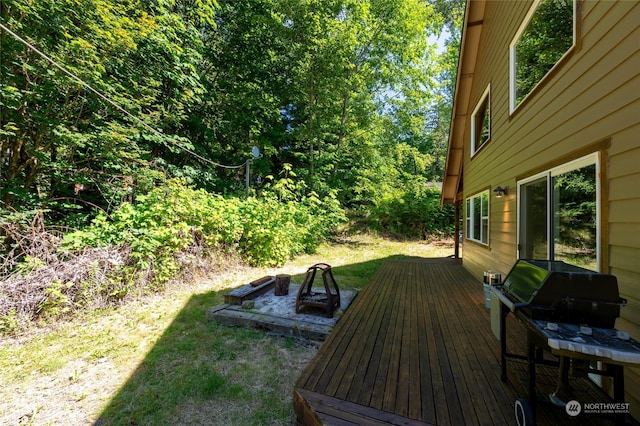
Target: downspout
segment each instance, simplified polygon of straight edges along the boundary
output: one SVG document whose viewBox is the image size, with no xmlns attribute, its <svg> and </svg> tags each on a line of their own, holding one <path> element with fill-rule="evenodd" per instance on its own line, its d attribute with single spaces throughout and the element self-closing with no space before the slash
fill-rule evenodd
<svg viewBox="0 0 640 426">
<path fill-rule="evenodd" d="M 455 223 L 454 228 L 455 229 L 454 234 L 454 257 L 459 260 L 460 237 L 459 239 L 460 231 L 460 211 L 461 201 L 457 199 L 454 204 L 454 219 Z"/>
</svg>

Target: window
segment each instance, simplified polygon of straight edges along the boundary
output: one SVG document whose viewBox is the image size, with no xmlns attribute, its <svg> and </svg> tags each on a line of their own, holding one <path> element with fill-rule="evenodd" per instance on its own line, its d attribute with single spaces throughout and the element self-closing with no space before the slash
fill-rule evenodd
<svg viewBox="0 0 640 426">
<path fill-rule="evenodd" d="M 599 230 L 598 199 L 599 183 L 598 185 L 597 155 L 593 154 L 519 182 L 519 229 L 519 258 L 550 260 L 559 260 L 595 271 L 599 270 L 598 252 Z"/>
<path fill-rule="evenodd" d="M 491 137 L 490 120 L 490 85 L 488 85 L 479 102 L 472 113 L 471 122 L 471 155 L 474 155 L 476 151 L 480 149 Z"/>
<path fill-rule="evenodd" d="M 575 4 L 573 0 L 536 0 L 530 10 L 510 46 L 510 110 L 512 113 L 521 102 L 575 44 Z"/>
<path fill-rule="evenodd" d="M 466 199 L 466 238 L 473 241 L 479 242 L 484 244 L 488 244 L 489 226 L 489 192 L 488 190 Z"/>
</svg>

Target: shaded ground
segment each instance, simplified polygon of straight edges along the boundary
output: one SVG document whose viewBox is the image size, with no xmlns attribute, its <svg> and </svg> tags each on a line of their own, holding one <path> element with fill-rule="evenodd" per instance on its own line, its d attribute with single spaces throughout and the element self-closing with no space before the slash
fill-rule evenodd
<svg viewBox="0 0 640 426">
<path fill-rule="evenodd" d="M 161 296 L 153 296 L 107 312 L 88 314 L 83 318 L 51 328 L 37 330 L 28 336 L 0 341 L 0 424 L 65 424 L 215 424 L 236 425 L 289 424 L 292 417 L 292 384 L 318 348 L 315 344 L 267 335 L 256 330 L 225 326 L 204 321 L 204 310 L 222 302 L 223 294 L 231 288 L 267 274 L 286 273 L 301 276 L 309 265 L 322 261 L 336 266 L 336 279 L 341 286 L 357 290 L 364 285 L 383 259 L 392 255 L 446 256 L 453 252 L 449 244 L 437 249 L 420 242 L 400 242 L 365 236 L 361 236 L 321 249 L 317 255 L 301 257 L 279 269 L 260 269 L 241 267 L 195 284 L 174 289 Z"/>
</svg>

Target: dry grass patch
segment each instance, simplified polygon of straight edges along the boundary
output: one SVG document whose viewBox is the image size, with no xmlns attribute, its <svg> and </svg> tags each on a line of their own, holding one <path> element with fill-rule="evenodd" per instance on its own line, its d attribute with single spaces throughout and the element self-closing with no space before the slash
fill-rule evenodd
<svg viewBox="0 0 640 426">
<path fill-rule="evenodd" d="M 117 308 L 91 313 L 54 326 L 32 330 L 29 335 L 0 339 L 0 424 L 68 425 L 95 424 L 110 425 L 179 424 L 279 425 L 292 423 L 292 387 L 301 371 L 317 350 L 317 345 L 269 335 L 253 329 L 229 327 L 205 321 L 205 309 L 222 302 L 223 296 L 229 289 L 266 274 L 287 273 L 301 277 L 308 266 L 321 261 L 333 265 L 340 287 L 357 289 L 362 287 L 384 259 L 394 256 L 442 257 L 452 254 L 451 245 L 438 246 L 417 242 L 398 242 L 367 235 L 353 237 L 335 244 L 322 246 L 317 254 L 298 257 L 283 267 L 274 269 L 237 267 L 191 284 L 175 286 L 161 295 L 148 296 Z"/>
</svg>

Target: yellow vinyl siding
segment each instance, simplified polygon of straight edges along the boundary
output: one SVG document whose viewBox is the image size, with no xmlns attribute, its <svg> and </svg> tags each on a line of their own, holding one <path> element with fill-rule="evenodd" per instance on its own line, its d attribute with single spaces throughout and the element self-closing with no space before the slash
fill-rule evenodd
<svg viewBox="0 0 640 426">
<path fill-rule="evenodd" d="M 616 326 L 640 340 L 640 160 L 640 24 L 640 1 L 608 2 L 589 0 L 582 4 L 577 45 L 573 51 L 513 114 L 509 116 L 509 45 L 532 2 L 487 1 L 467 115 L 472 112 L 487 86 L 491 82 L 491 139 L 474 157 L 470 158 L 470 119 L 466 123 L 464 134 L 464 183 L 463 198 L 490 187 L 490 231 L 488 247 L 465 241 L 462 253 L 464 266 L 481 281 L 483 270 L 490 269 L 506 274 L 517 258 L 517 180 L 587 154 L 589 150 L 606 149 L 602 166 L 605 181 L 601 181 L 602 245 L 603 270 L 617 276 L 621 295 L 630 301 L 623 310 Z M 634 416 L 640 419 L 640 368 L 629 368 L 625 369 L 627 398 Z M 492 191 L 498 185 L 508 188 L 508 195 L 499 200 Z"/>
<path fill-rule="evenodd" d="M 609 223 L 626 222 L 637 223 L 640 230 L 640 223 L 637 218 L 638 218 L 640 210 L 640 198 L 633 198 L 635 199 L 615 200 L 610 200 L 609 202 L 610 206 Z M 635 259 L 636 265 L 640 260 L 640 255 Z M 637 189 L 640 182 L 639 182 L 635 185 Z M 610 243 L 614 244 L 615 240 Z M 640 158 L 638 158 L 639 164 L 640 162 Z"/>
<path fill-rule="evenodd" d="M 615 246 L 639 249 L 640 247 L 640 238 L 638 238 L 638 229 L 640 228 L 640 224 L 636 221 L 632 222 L 616 222 L 611 220 L 610 217 L 609 232 L 610 244 Z M 636 192 L 638 188 L 638 178 L 636 178 L 633 183 Z M 636 161 L 640 160 L 638 157 Z"/>
<path fill-rule="evenodd" d="M 509 270 L 516 256 L 516 226 L 515 181 L 510 171 L 500 166 L 508 160 L 501 142 L 508 124 L 508 99 L 509 57 L 508 46 L 520 23 L 526 14 L 531 2 L 488 2 L 486 6 L 483 32 L 478 53 L 478 60 L 471 96 L 471 109 L 477 104 L 487 84 L 491 83 L 491 139 L 473 159 L 469 158 L 470 140 L 469 125 L 465 130 L 465 154 L 464 161 L 465 185 L 464 189 L 465 195 L 473 193 L 491 183 L 490 202 L 491 207 L 489 248 L 466 244 L 463 250 L 464 264 L 480 280 L 485 269 L 493 269 L 505 273 Z M 493 190 L 498 185 L 508 188 L 509 194 L 501 199 L 495 197 Z"/>
<path fill-rule="evenodd" d="M 639 141 L 640 131 L 640 123 L 632 126 L 624 131 L 619 133 L 615 145 L 613 145 L 610 151 L 610 165 L 613 170 L 609 173 L 611 178 L 617 178 L 636 174 L 640 171 L 637 160 L 640 155 L 640 145 Z M 635 108 L 640 109 L 640 105 Z"/>
<path fill-rule="evenodd" d="M 465 128 L 464 191 L 466 197 L 490 183 L 492 189 L 497 185 L 509 187 L 509 195 L 501 201 L 491 196 L 491 226 L 490 245 L 488 249 L 471 245 L 465 247 L 465 262 L 478 250 L 490 250 L 492 259 L 502 259 L 501 253 L 506 256 L 505 268 L 512 264 L 515 256 L 516 234 L 516 179 L 526 176 L 544 164 L 549 164 L 601 139 L 610 137 L 612 145 L 609 172 L 611 176 L 611 196 L 627 187 L 630 177 L 616 190 L 615 151 L 618 144 L 638 144 L 638 136 L 615 136 L 640 117 L 640 103 L 636 100 L 640 89 L 640 67 L 636 66 L 640 28 L 640 7 L 634 3 L 587 2 L 584 6 L 580 48 L 573 55 L 540 90 L 511 117 L 508 116 L 508 44 L 520 23 L 518 19 L 507 19 L 507 25 L 502 24 L 508 16 L 518 16 L 523 18 L 530 2 L 489 2 L 486 7 L 485 24 L 479 50 L 477 71 L 472 90 L 471 101 L 474 106 L 489 80 L 492 84 L 492 139 L 473 159 L 469 160 L 469 130 Z M 610 222 L 615 222 L 618 210 L 618 204 L 611 202 Z M 622 215 L 637 215 L 638 207 L 624 206 Z M 504 231 L 501 225 L 505 220 L 512 231 Z M 503 210 L 509 219 L 500 218 L 496 215 Z M 639 159 L 629 164 L 638 164 Z"/>
<path fill-rule="evenodd" d="M 582 76 L 605 75 L 597 84 L 585 82 L 582 78 L 575 79 L 570 75 L 559 75 L 539 93 L 511 120 L 503 131 L 505 123 L 503 117 L 506 110 L 506 83 L 493 77 L 493 100 L 492 104 L 493 134 L 491 143 L 469 163 L 465 165 L 465 190 L 474 191 L 474 182 L 485 186 L 487 181 L 501 183 L 500 175 L 513 176 L 510 172 L 503 172 L 497 164 L 509 164 L 510 168 L 525 171 L 531 170 L 535 164 L 543 164 L 568 153 L 584 144 L 589 144 L 600 138 L 608 137 L 616 128 L 637 120 L 637 109 L 630 105 L 629 111 L 619 111 L 632 102 L 629 93 L 637 93 L 640 89 L 637 77 L 640 70 L 630 59 L 608 72 L 604 69 L 594 69 L 593 73 L 586 72 L 595 65 L 589 63 L 582 67 Z M 637 51 L 634 34 L 630 34 L 617 49 L 602 49 L 609 51 L 608 55 L 593 54 L 601 59 L 602 65 L 615 63 L 613 58 Z M 483 82 L 479 73 L 473 93 L 480 93 Z M 479 99 L 477 94 L 471 99 Z"/>
<path fill-rule="evenodd" d="M 629 331 L 631 333 L 637 333 L 639 328 L 638 324 L 640 324 L 640 295 L 632 293 L 626 292 L 626 298 L 629 304 L 622 309 L 625 315 L 618 319 L 617 326 Z M 622 292 L 630 283 L 637 282 L 640 278 L 640 274 L 632 272 L 619 270 L 617 276 Z"/>
<path fill-rule="evenodd" d="M 629 403 L 631 408 L 631 412 L 634 413 L 633 407 L 638 407 L 640 404 L 640 399 L 637 394 L 630 393 L 628 390 L 631 389 L 640 389 L 640 369 L 629 367 L 625 367 L 625 386 L 626 392 L 625 401 Z M 636 419 L 638 416 L 636 413 L 635 415 Z"/>
</svg>

